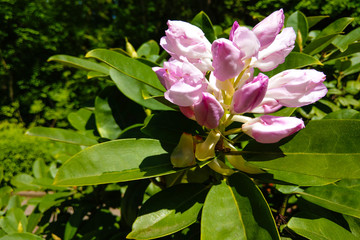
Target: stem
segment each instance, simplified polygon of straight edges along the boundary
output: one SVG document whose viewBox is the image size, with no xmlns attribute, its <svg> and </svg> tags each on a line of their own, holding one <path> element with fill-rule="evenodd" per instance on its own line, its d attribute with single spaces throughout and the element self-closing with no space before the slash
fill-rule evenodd
<svg viewBox="0 0 360 240">
<path fill-rule="evenodd" d="M 290 195 L 285 195 L 285 197 L 282 205 L 279 211 L 279 214 L 283 216 L 285 215 L 285 213 L 287 205 Z"/>
</svg>

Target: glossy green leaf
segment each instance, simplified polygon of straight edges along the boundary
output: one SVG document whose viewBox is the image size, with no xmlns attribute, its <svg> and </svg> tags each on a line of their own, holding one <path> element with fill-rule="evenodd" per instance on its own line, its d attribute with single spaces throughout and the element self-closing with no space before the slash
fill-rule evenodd
<svg viewBox="0 0 360 240">
<path fill-rule="evenodd" d="M 128 181 L 132 180 L 155 177 L 172 173 L 182 170 L 174 170 L 170 162 L 169 155 L 163 149 L 158 140 L 146 139 L 122 139 L 103 143 L 90 147 L 75 155 L 63 164 L 59 169 L 56 176 L 54 184 L 62 186 L 90 185 Z"/>
<path fill-rule="evenodd" d="M 360 179 L 343 179 L 343 180 L 336 182 L 336 185 L 340 187 L 344 187 L 349 189 L 359 191 L 360 193 Z"/>
<path fill-rule="evenodd" d="M 307 20 L 305 16 L 302 12 L 296 11 L 288 17 L 286 23 L 286 27 L 293 27 L 294 30 L 297 36 L 296 41 L 300 47 L 300 49 L 302 49 L 306 42 L 308 34 L 309 28 Z"/>
<path fill-rule="evenodd" d="M 21 208 L 11 208 L 13 209 L 9 209 L 6 213 L 6 217 L 0 218 L 0 228 L 2 228 L 5 232 L 9 234 L 23 232 L 26 230 L 28 222 L 24 212 Z"/>
<path fill-rule="evenodd" d="M 342 52 L 339 50 L 335 51 L 333 54 L 332 53 L 328 59 L 328 61 L 345 57 L 349 56 L 355 53 L 360 52 L 360 43 L 355 43 L 350 45 L 349 45 L 346 51 Z"/>
<path fill-rule="evenodd" d="M 329 17 L 330 16 L 308 16 L 310 17 L 306 17 L 309 27 L 310 28 L 312 27 L 322 20 Z"/>
<path fill-rule="evenodd" d="M 207 39 L 211 42 L 213 42 L 216 38 L 215 31 L 210 19 L 202 10 L 201 12 L 196 15 L 190 23 L 200 28 L 204 32 Z"/>
<path fill-rule="evenodd" d="M 94 117 L 93 112 L 87 109 L 83 108 L 82 108 L 78 110 L 78 111 L 70 113 L 67 118 L 71 125 L 76 129 L 82 132 L 86 132 L 84 131 L 95 129 Z"/>
<path fill-rule="evenodd" d="M 143 106 L 155 110 L 171 110 L 173 109 L 167 106 L 153 98 L 150 96 L 161 96 L 163 93 L 141 82 L 136 80 L 121 72 L 114 69 L 110 69 L 110 75 L 112 79 L 121 92 L 130 99 Z"/>
<path fill-rule="evenodd" d="M 314 214 L 308 213 L 303 213 L 291 218 L 287 226 L 292 230 L 298 234 L 309 239 L 314 240 L 337 240 L 341 239 L 352 240 L 358 239 L 348 231 L 339 225 L 325 218 L 320 217 Z"/>
<path fill-rule="evenodd" d="M 274 144 L 262 144 L 252 141 L 247 145 L 242 153 L 246 160 L 264 169 L 293 172 L 311 176 L 318 176 L 318 177 L 339 179 L 346 178 L 354 179 L 359 178 L 360 163 L 358 159 L 360 155 L 360 149 L 358 146 L 358 139 L 360 139 L 360 120 L 338 120 L 329 119 L 325 120 L 312 120 L 306 127 L 297 134 Z"/>
<path fill-rule="evenodd" d="M 280 239 L 269 207 L 266 201 L 260 191 L 250 178 L 240 173 L 237 173 L 230 176 L 227 183 L 224 181 L 220 184 L 212 187 L 207 196 L 203 207 L 201 225 L 201 240 L 236 239 L 255 239 L 259 240 L 266 239 Z"/>
<path fill-rule="evenodd" d="M 0 240 L 42 240 L 44 239 L 34 234 L 28 233 L 15 233 L 13 234 L 7 235 L 0 238 Z"/>
<path fill-rule="evenodd" d="M 162 86 L 155 73 L 150 67 L 134 59 L 128 57 L 120 53 L 114 51 L 103 49 L 96 49 L 87 53 L 86 57 L 90 58 L 94 58 L 107 64 L 111 67 L 122 73 L 135 80 L 145 84 L 161 92 L 165 92 L 165 88 Z"/>
<path fill-rule="evenodd" d="M 32 168 L 35 178 L 46 178 L 48 175 L 49 170 L 45 163 L 43 159 L 37 159 L 33 164 L 33 168 Z"/>
<path fill-rule="evenodd" d="M 360 239 L 360 220 L 359 218 L 355 218 L 347 215 L 343 215 L 343 216 L 347 222 L 349 226 L 350 230 L 353 235 L 359 239 Z"/>
<path fill-rule="evenodd" d="M 352 216 L 360 218 L 360 203 L 359 199 L 360 191 L 339 186 L 331 184 L 326 186 L 316 187 L 316 186 L 308 188 L 304 191 L 299 193 L 304 199 L 311 202 L 333 211 Z"/>
<path fill-rule="evenodd" d="M 345 35 L 341 35 L 336 38 L 332 43 L 342 52 L 346 51 L 349 45 L 359 40 L 360 40 L 360 28 L 357 28 Z"/>
<path fill-rule="evenodd" d="M 176 145 L 179 141 L 180 137 L 183 132 L 189 133 L 195 135 L 203 132 L 201 126 L 197 124 L 197 122 L 189 119 L 185 117 L 182 113 L 173 111 L 168 111 L 162 112 L 157 113 L 146 119 L 145 126 L 140 130 L 153 138 L 168 142 Z"/>
<path fill-rule="evenodd" d="M 32 212 L 28 217 L 28 223 L 27 227 L 26 232 L 33 232 L 35 228 L 39 226 L 39 222 L 40 222 L 43 216 L 43 214 L 38 212 L 38 210 L 37 212 L 36 210 Z"/>
<path fill-rule="evenodd" d="M 132 231 L 126 238 L 139 239 L 154 239 L 174 233 L 196 222 L 200 211 L 203 205 L 207 191 L 207 187 L 201 184 L 180 184 L 164 190 L 156 194 L 146 201 L 140 211 L 139 216 L 134 222 Z"/>
<path fill-rule="evenodd" d="M 44 137 L 52 140 L 69 143 L 88 146 L 98 143 L 95 139 L 91 138 L 71 130 L 62 129 L 58 128 L 38 127 L 33 127 L 26 132 L 27 135 L 33 136 Z"/>
<path fill-rule="evenodd" d="M 281 64 L 275 69 L 266 73 L 269 77 L 270 77 L 285 70 L 290 69 L 302 68 L 307 66 L 316 65 L 322 65 L 322 63 L 317 59 L 309 55 L 302 53 L 295 52 L 291 52 L 285 59 L 285 63 Z"/>
<path fill-rule="evenodd" d="M 356 64 L 348 68 L 345 71 L 344 70 L 342 75 L 345 76 L 347 76 L 352 74 L 360 72 L 360 63 Z"/>
<path fill-rule="evenodd" d="M 89 60 L 66 55 L 54 55 L 47 60 L 50 61 L 55 61 L 63 64 L 69 66 L 81 69 L 88 71 L 93 71 L 101 73 L 105 75 L 109 75 L 109 67 L 106 66 Z"/>
<path fill-rule="evenodd" d="M 341 32 L 337 32 L 339 33 L 336 33 L 319 37 L 319 36 L 308 44 L 303 50 L 303 53 L 305 53 L 309 55 L 313 55 L 321 51 L 331 44 L 331 43 L 336 37 Z"/>
<path fill-rule="evenodd" d="M 147 58 L 148 58 L 152 55 L 159 55 L 160 49 L 160 48 L 157 42 L 153 40 L 149 40 L 141 45 L 137 50 L 137 54 L 139 57 L 143 56 Z"/>
<path fill-rule="evenodd" d="M 339 19 L 338 19 L 330 24 L 321 31 L 317 38 L 321 38 L 326 36 L 336 34 L 341 32 L 355 19 L 353 18 L 344 17 Z"/>
</svg>

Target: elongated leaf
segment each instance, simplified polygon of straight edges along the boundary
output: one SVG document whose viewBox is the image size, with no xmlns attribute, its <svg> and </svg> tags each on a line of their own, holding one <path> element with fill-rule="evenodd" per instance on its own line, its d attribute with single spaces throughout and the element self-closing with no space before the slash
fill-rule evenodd
<svg viewBox="0 0 360 240">
<path fill-rule="evenodd" d="M 322 65 L 322 63 L 317 59 L 309 55 L 302 53 L 295 52 L 291 52 L 286 58 L 284 63 L 279 65 L 276 69 L 273 70 L 266 73 L 269 77 L 270 77 L 285 70 L 290 69 L 302 68 L 307 66 L 316 65 Z"/>
<path fill-rule="evenodd" d="M 358 72 L 360 71 L 360 63 L 356 64 L 348 68 L 344 71 L 343 72 L 343 76 L 347 76 Z"/>
<path fill-rule="evenodd" d="M 77 230 L 82 222 L 83 222 L 83 218 L 87 213 L 85 208 L 76 208 L 75 210 L 74 208 L 74 213 L 70 216 L 69 220 L 66 224 L 64 234 L 64 240 L 70 240 L 74 239 L 75 233 L 76 235 Z"/>
<path fill-rule="evenodd" d="M 351 44 L 360 39 L 360 28 L 357 28 L 346 35 L 344 36 L 341 35 L 337 37 L 339 38 L 334 39 L 333 44 L 342 52 L 344 52 L 346 50 L 347 50 L 349 44 Z"/>
<path fill-rule="evenodd" d="M 93 112 L 87 109 L 83 108 L 82 108 L 78 110 L 78 111 L 70 113 L 67 118 L 71 125 L 76 129 L 82 132 L 84 132 L 88 130 L 92 130 L 95 129 L 96 126 L 95 125 Z"/>
<path fill-rule="evenodd" d="M 4 230 L 6 233 L 10 234 L 14 233 L 23 232 L 26 230 L 28 222 L 23 210 L 20 208 L 13 208 L 9 210 L 8 210 L 5 217 L 0 218 L 0 228 Z"/>
<path fill-rule="evenodd" d="M 311 202 L 333 211 L 341 213 L 360 218 L 360 203 L 359 199 L 360 191 L 339 186 L 335 185 L 329 185 L 325 186 L 317 187 L 312 187 L 308 188 L 304 191 L 299 193 L 304 199 Z"/>
<path fill-rule="evenodd" d="M 136 80 L 121 72 L 114 69 L 110 69 L 110 75 L 112 79 L 121 92 L 130 99 L 143 106 L 155 110 L 173 110 L 169 107 L 152 98 L 147 99 L 147 96 L 151 95 L 155 96 L 159 96 L 163 94 L 163 93 L 141 82 Z"/>
<path fill-rule="evenodd" d="M 303 50 L 304 53 L 311 55 L 313 55 L 321 51 L 329 45 L 330 45 L 333 40 L 339 35 L 339 31 L 338 33 L 336 33 L 319 37 L 319 36 L 307 45 Z"/>
<path fill-rule="evenodd" d="M 360 238 L 360 220 L 359 218 L 355 218 L 347 215 L 343 215 L 343 216 L 347 222 L 349 226 L 351 232 L 355 237 Z"/>
<path fill-rule="evenodd" d="M 312 27 L 322 20 L 329 17 L 330 16 L 310 16 L 306 18 L 308 19 L 307 20 L 309 27 L 310 28 Z"/>
<path fill-rule="evenodd" d="M 48 209 L 65 201 L 67 197 L 71 195 L 73 193 L 67 192 L 55 192 L 57 193 L 49 194 L 45 195 L 42 199 L 38 206 L 40 211 L 42 213 L 48 210 Z"/>
<path fill-rule="evenodd" d="M 214 28 L 209 17 L 202 11 L 199 14 L 198 13 L 190 23 L 200 28 L 204 32 L 207 39 L 211 42 L 213 42 L 216 38 Z"/>
<path fill-rule="evenodd" d="M 145 43 L 144 43 L 138 48 L 137 53 L 139 57 L 144 56 L 147 58 L 151 57 L 151 55 L 159 55 L 160 49 L 158 43 L 153 40 L 150 40 Z"/>
<path fill-rule="evenodd" d="M 180 184 L 164 190 L 156 194 L 147 201 L 145 203 L 142 207 L 139 216 L 134 223 L 132 232 L 126 238 L 143 239 L 154 239 L 174 233 L 196 222 L 200 211 L 203 205 L 207 191 L 206 185 L 198 184 Z"/>
<path fill-rule="evenodd" d="M 360 119 L 360 113 L 357 111 L 353 109 L 342 109 L 344 110 L 340 110 L 333 112 L 332 112 L 325 116 L 323 119 Z"/>
<path fill-rule="evenodd" d="M 261 144 L 254 141 L 249 143 L 244 150 L 243 155 L 246 160 L 264 169 L 277 170 L 305 174 L 305 175 L 339 179 L 344 178 L 354 179 L 359 178 L 360 161 L 358 161 L 360 154 L 360 149 L 358 146 L 358 139 L 360 139 L 360 120 L 336 120 L 329 119 L 325 120 L 313 120 L 302 130 L 297 135 L 273 144 Z"/>
<path fill-rule="evenodd" d="M 346 17 L 338 19 L 337 20 L 330 24 L 321 31 L 317 38 L 321 38 L 326 36 L 336 34 L 341 32 L 355 19 L 351 18 Z"/>
<path fill-rule="evenodd" d="M 335 223 L 325 218 L 322 218 L 314 214 L 307 213 L 303 213 L 296 216 L 297 217 L 292 217 L 288 223 L 288 227 L 294 231 L 298 234 L 309 239 L 314 240 L 335 240 L 342 239 L 353 240 L 358 239 L 348 231 L 342 227 Z"/>
<path fill-rule="evenodd" d="M 155 73 L 150 67 L 140 62 L 126 56 L 120 53 L 114 51 L 103 49 L 96 49 L 87 53 L 85 57 L 94 58 L 105 63 L 126 75 L 130 78 L 143 83 L 161 92 L 165 91 L 164 87 L 162 86 Z"/>
<path fill-rule="evenodd" d="M 75 155 L 63 164 L 59 169 L 56 176 L 54 184 L 62 186 L 91 185 L 118 182 L 147 178 L 164 175 L 176 172 L 173 168 L 170 162 L 169 156 L 163 149 L 157 140 L 145 139 L 123 139 L 103 143 L 90 147 Z"/>
<path fill-rule="evenodd" d="M 213 186 L 207 196 L 203 208 L 201 226 L 201 240 L 236 239 L 255 239 L 259 240 L 266 239 L 280 239 L 270 209 L 260 191 L 252 181 L 246 176 L 240 173 L 236 173 L 229 177 L 227 184 L 224 180 L 221 184 Z"/>
<path fill-rule="evenodd" d="M 96 140 L 71 130 L 68 130 L 56 128 L 39 127 L 35 127 L 30 129 L 25 133 L 28 135 L 48 138 L 52 140 L 69 143 L 88 146 L 91 145 L 95 144 L 98 142 Z"/>
<path fill-rule="evenodd" d="M 302 12 L 298 11 L 297 11 L 288 17 L 286 24 L 286 27 L 293 27 L 294 30 L 297 35 L 296 41 L 300 47 L 301 50 L 302 48 L 306 42 L 308 34 L 309 28 L 307 20 L 305 16 Z"/>
<path fill-rule="evenodd" d="M 328 60 L 328 61 L 345 57 L 349 56 L 355 53 L 360 52 L 360 43 L 356 43 L 349 45 L 346 51 L 342 52 L 339 50 L 338 50 L 331 55 Z"/>
<path fill-rule="evenodd" d="M 28 233 L 13 233 L 15 234 L 6 235 L 2 237 L 0 237 L 0 240 L 40 240 L 44 239 L 34 234 Z"/>
<path fill-rule="evenodd" d="M 63 64 L 69 66 L 89 71 L 93 71 L 101 73 L 105 75 L 109 75 L 109 67 L 88 60 L 66 55 L 54 55 L 47 60 L 50 61 L 55 61 Z"/>
</svg>

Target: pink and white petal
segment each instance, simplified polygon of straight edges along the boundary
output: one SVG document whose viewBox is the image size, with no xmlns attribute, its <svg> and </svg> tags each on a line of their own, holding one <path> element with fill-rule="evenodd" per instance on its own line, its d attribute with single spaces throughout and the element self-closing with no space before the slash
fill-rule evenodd
<svg viewBox="0 0 360 240">
<path fill-rule="evenodd" d="M 220 120 L 224 113 L 224 111 L 221 105 L 213 95 L 209 93 L 205 92 L 203 94 L 202 101 L 197 104 L 194 105 L 194 110 L 196 121 L 202 126 L 204 126 L 210 129 L 216 128 L 219 124 Z"/>
</svg>

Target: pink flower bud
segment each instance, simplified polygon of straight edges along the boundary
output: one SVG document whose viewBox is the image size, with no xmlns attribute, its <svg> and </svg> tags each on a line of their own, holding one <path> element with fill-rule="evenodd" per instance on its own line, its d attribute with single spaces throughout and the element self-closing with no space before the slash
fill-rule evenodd
<svg viewBox="0 0 360 240">
<path fill-rule="evenodd" d="M 237 27 L 233 34 L 232 40 L 233 42 L 238 48 L 242 54 L 242 60 L 244 60 L 253 57 L 257 57 L 260 46 L 260 42 L 256 36 L 252 31 L 245 27 Z"/>
<path fill-rule="evenodd" d="M 192 105 L 200 102 L 202 98 L 202 92 L 206 91 L 207 85 L 204 75 L 201 71 L 191 64 L 187 62 L 181 62 L 177 60 L 166 62 L 164 64 L 164 68 L 159 68 L 157 67 L 153 68 L 159 79 L 163 85 L 167 90 L 164 95 L 167 100 L 177 105 L 182 106 L 192 106 Z"/>
<path fill-rule="evenodd" d="M 246 83 L 234 93 L 231 106 L 234 113 L 241 113 L 248 112 L 260 104 L 264 97 L 266 93 L 269 79 L 266 75 L 260 73 L 257 77 L 253 78 L 250 82 Z"/>
<path fill-rule="evenodd" d="M 175 148 L 171 154 L 170 158 L 171 162 L 174 167 L 186 167 L 194 165 L 195 163 L 194 143 L 192 134 L 184 133 L 181 136 L 178 144 Z"/>
<path fill-rule="evenodd" d="M 205 92 L 203 92 L 203 94 L 202 101 L 194 106 L 194 110 L 196 121 L 202 126 L 204 126 L 210 129 L 216 128 L 219 124 L 219 122 L 224 113 L 224 111 L 221 105 L 213 95 L 209 93 Z"/>
<path fill-rule="evenodd" d="M 167 21 L 168 28 L 165 32 L 166 36 L 161 38 L 160 45 L 174 58 L 178 60 L 183 60 L 185 59 L 189 62 L 193 64 L 204 73 L 212 69 L 211 64 L 211 45 L 205 36 L 201 29 L 189 23 L 181 21 Z"/>
<path fill-rule="evenodd" d="M 240 27 L 237 21 L 234 22 L 229 35 L 229 40 L 232 41 L 233 41 L 234 34 L 236 30 Z"/>
<path fill-rule="evenodd" d="M 234 43 L 229 40 L 225 39 L 219 39 L 214 41 L 212 45 L 213 63 L 212 65 L 214 69 L 214 75 L 218 80 L 223 81 L 235 77 L 243 70 L 244 64 L 241 60 L 242 59 L 242 55 L 240 51 L 234 44 Z"/>
<path fill-rule="evenodd" d="M 322 72 L 317 71 L 313 69 L 305 69 L 297 70 L 293 69 L 284 71 L 272 77 L 269 81 L 268 90 L 265 97 L 276 99 L 281 105 L 289 107 L 299 107 L 313 103 L 317 101 L 326 95 L 327 91 L 326 87 L 323 83 L 326 77 Z"/>
<path fill-rule="evenodd" d="M 283 117 L 264 115 L 263 116 L 253 119 L 243 124 L 242 129 L 244 133 L 254 138 L 257 142 L 264 143 L 274 143 L 288 136 L 289 136 L 305 127 L 305 126 L 302 120 L 294 117 Z"/>
<path fill-rule="evenodd" d="M 267 17 L 256 25 L 253 29 L 254 34 L 256 35 L 260 42 L 261 46 L 260 50 L 261 50 L 268 47 L 274 40 L 277 35 L 278 35 L 282 28 L 284 23 L 284 18 L 283 9 L 274 12 Z"/>
<path fill-rule="evenodd" d="M 261 103 L 258 106 L 251 110 L 252 113 L 272 113 L 280 109 L 280 108 L 284 106 L 282 105 L 276 100 L 272 98 L 266 97 L 266 93 L 265 96 Z"/>
<path fill-rule="evenodd" d="M 294 47 L 296 35 L 292 27 L 283 29 L 283 30 L 268 47 L 264 49 L 259 52 L 257 61 L 254 63 L 253 67 L 256 67 L 265 72 L 275 69 L 279 64 L 284 63 L 286 56 L 291 52 Z"/>
</svg>

